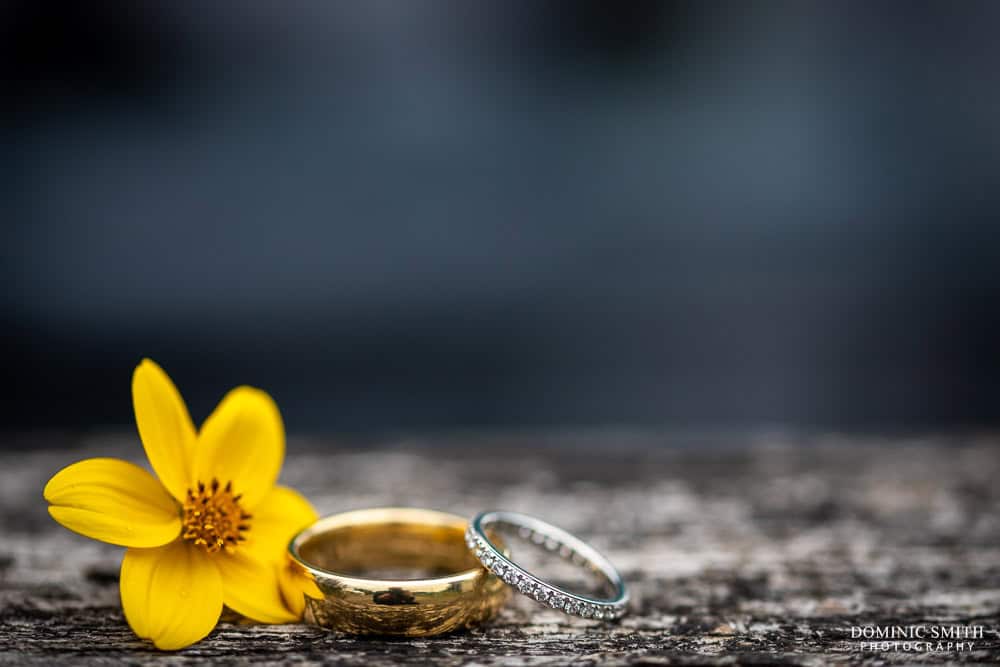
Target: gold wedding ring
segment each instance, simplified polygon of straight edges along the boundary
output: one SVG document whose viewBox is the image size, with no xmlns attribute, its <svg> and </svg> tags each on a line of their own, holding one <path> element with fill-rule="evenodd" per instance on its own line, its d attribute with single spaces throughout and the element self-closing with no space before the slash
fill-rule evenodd
<svg viewBox="0 0 1000 667">
<path fill-rule="evenodd" d="M 291 576 L 295 594 L 305 596 L 305 621 L 346 633 L 427 636 L 474 626 L 492 618 L 510 595 L 510 588 L 479 564 L 464 542 L 464 533 L 469 521 L 459 516 L 430 510 L 406 508 L 384 508 L 353 511 L 326 517 L 298 534 L 289 545 Z"/>
</svg>

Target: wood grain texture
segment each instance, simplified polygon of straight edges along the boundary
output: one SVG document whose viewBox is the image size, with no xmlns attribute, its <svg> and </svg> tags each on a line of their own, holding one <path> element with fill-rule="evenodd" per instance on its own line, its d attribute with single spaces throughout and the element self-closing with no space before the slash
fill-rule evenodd
<svg viewBox="0 0 1000 667">
<path fill-rule="evenodd" d="M 748 436 L 674 437 L 631 433 L 582 435 L 413 439 L 370 442 L 291 439 L 282 480 L 310 496 L 321 513 L 384 505 L 431 507 L 470 516 L 482 508 L 506 508 L 537 514 L 590 540 L 619 566 L 632 588 L 632 613 L 617 625 L 570 618 L 518 596 L 491 625 L 477 631 L 421 640 L 363 639 L 337 635 L 304 625 L 262 626 L 230 617 L 204 642 L 178 653 L 161 654 L 131 634 L 120 611 L 116 578 L 122 550 L 73 535 L 48 519 L 40 491 L 49 475 L 70 462 L 98 454 L 142 461 L 138 443 L 130 436 L 6 436 L 7 453 L 0 455 L 0 663 L 188 664 L 262 662 L 289 664 L 653 664 L 750 663 L 825 664 L 831 662 L 881 664 L 949 661 L 993 663 L 1000 657 L 1000 439 L 988 436 L 896 438 Z M 977 624 L 988 629 L 970 652 L 861 652 L 849 629 L 852 625 Z"/>
</svg>

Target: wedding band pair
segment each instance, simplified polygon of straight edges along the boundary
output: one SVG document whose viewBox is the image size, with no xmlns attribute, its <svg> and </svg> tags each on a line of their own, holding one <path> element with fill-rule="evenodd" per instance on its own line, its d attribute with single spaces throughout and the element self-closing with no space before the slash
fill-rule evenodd
<svg viewBox="0 0 1000 667">
<path fill-rule="evenodd" d="M 470 521 L 456 515 L 429 510 L 406 508 L 382 508 L 348 512 L 324 518 L 295 536 L 289 544 L 291 593 L 305 602 L 304 618 L 310 623 L 346 633 L 418 636 L 429 636 L 478 625 L 494 617 L 515 590 L 560 611 L 590 619 L 611 620 L 624 615 L 629 596 L 620 574 L 603 555 L 576 537 L 544 521 L 519 513 L 499 511 L 482 512 Z M 597 575 L 604 590 L 593 595 L 574 593 L 522 565 L 501 535 L 509 532 L 537 545 L 547 554 L 556 554 L 572 565 Z M 406 578 L 419 569 L 424 578 Z"/>
</svg>

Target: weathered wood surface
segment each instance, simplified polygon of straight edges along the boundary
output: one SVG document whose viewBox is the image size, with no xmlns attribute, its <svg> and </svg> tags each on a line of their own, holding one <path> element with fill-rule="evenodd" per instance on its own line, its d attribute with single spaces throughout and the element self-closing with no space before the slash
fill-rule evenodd
<svg viewBox="0 0 1000 667">
<path fill-rule="evenodd" d="M 826 664 L 830 662 L 879 664 L 950 661 L 992 663 L 1000 657 L 1000 438 L 983 436 L 880 439 L 823 437 L 799 439 L 776 436 L 692 438 L 609 433 L 577 437 L 485 437 L 387 441 L 368 443 L 291 439 L 283 480 L 306 493 L 323 513 L 380 505 L 428 506 L 469 515 L 482 508 L 499 507 L 536 513 L 589 539 L 616 562 L 633 588 L 633 612 L 617 625 L 570 618 L 518 596 L 494 623 L 478 631 L 422 640 L 362 639 L 337 635 L 304 625 L 260 626 L 234 620 L 224 623 L 205 641 L 180 653 L 160 654 L 133 636 L 123 620 L 118 601 L 117 570 L 121 550 L 75 536 L 49 520 L 40 493 L 46 478 L 61 466 L 87 456 L 112 455 L 141 461 L 141 449 L 132 436 L 6 436 L 7 453 L 0 454 L 0 663 L 219 663 L 494 664 L 681 664 L 727 662 Z M 851 625 L 984 624 L 989 632 L 968 652 L 862 652 L 850 635 Z"/>
</svg>

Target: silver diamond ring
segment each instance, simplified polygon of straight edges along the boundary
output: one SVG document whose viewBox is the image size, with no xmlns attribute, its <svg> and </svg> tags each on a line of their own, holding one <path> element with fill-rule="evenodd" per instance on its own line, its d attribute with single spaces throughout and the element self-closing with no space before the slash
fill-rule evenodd
<svg viewBox="0 0 1000 667">
<path fill-rule="evenodd" d="M 467 545 L 485 567 L 515 589 L 539 602 L 566 613 L 592 619 L 609 620 L 620 618 L 626 612 L 629 596 L 623 579 L 608 559 L 592 547 L 564 530 L 531 516 L 509 511 L 487 511 L 479 514 L 471 521 L 466 533 Z M 543 581 L 503 554 L 492 542 L 486 531 L 493 527 L 506 527 L 516 529 L 520 536 L 577 565 L 588 568 L 602 575 L 614 592 L 608 599 L 591 597 L 573 593 Z"/>
</svg>

